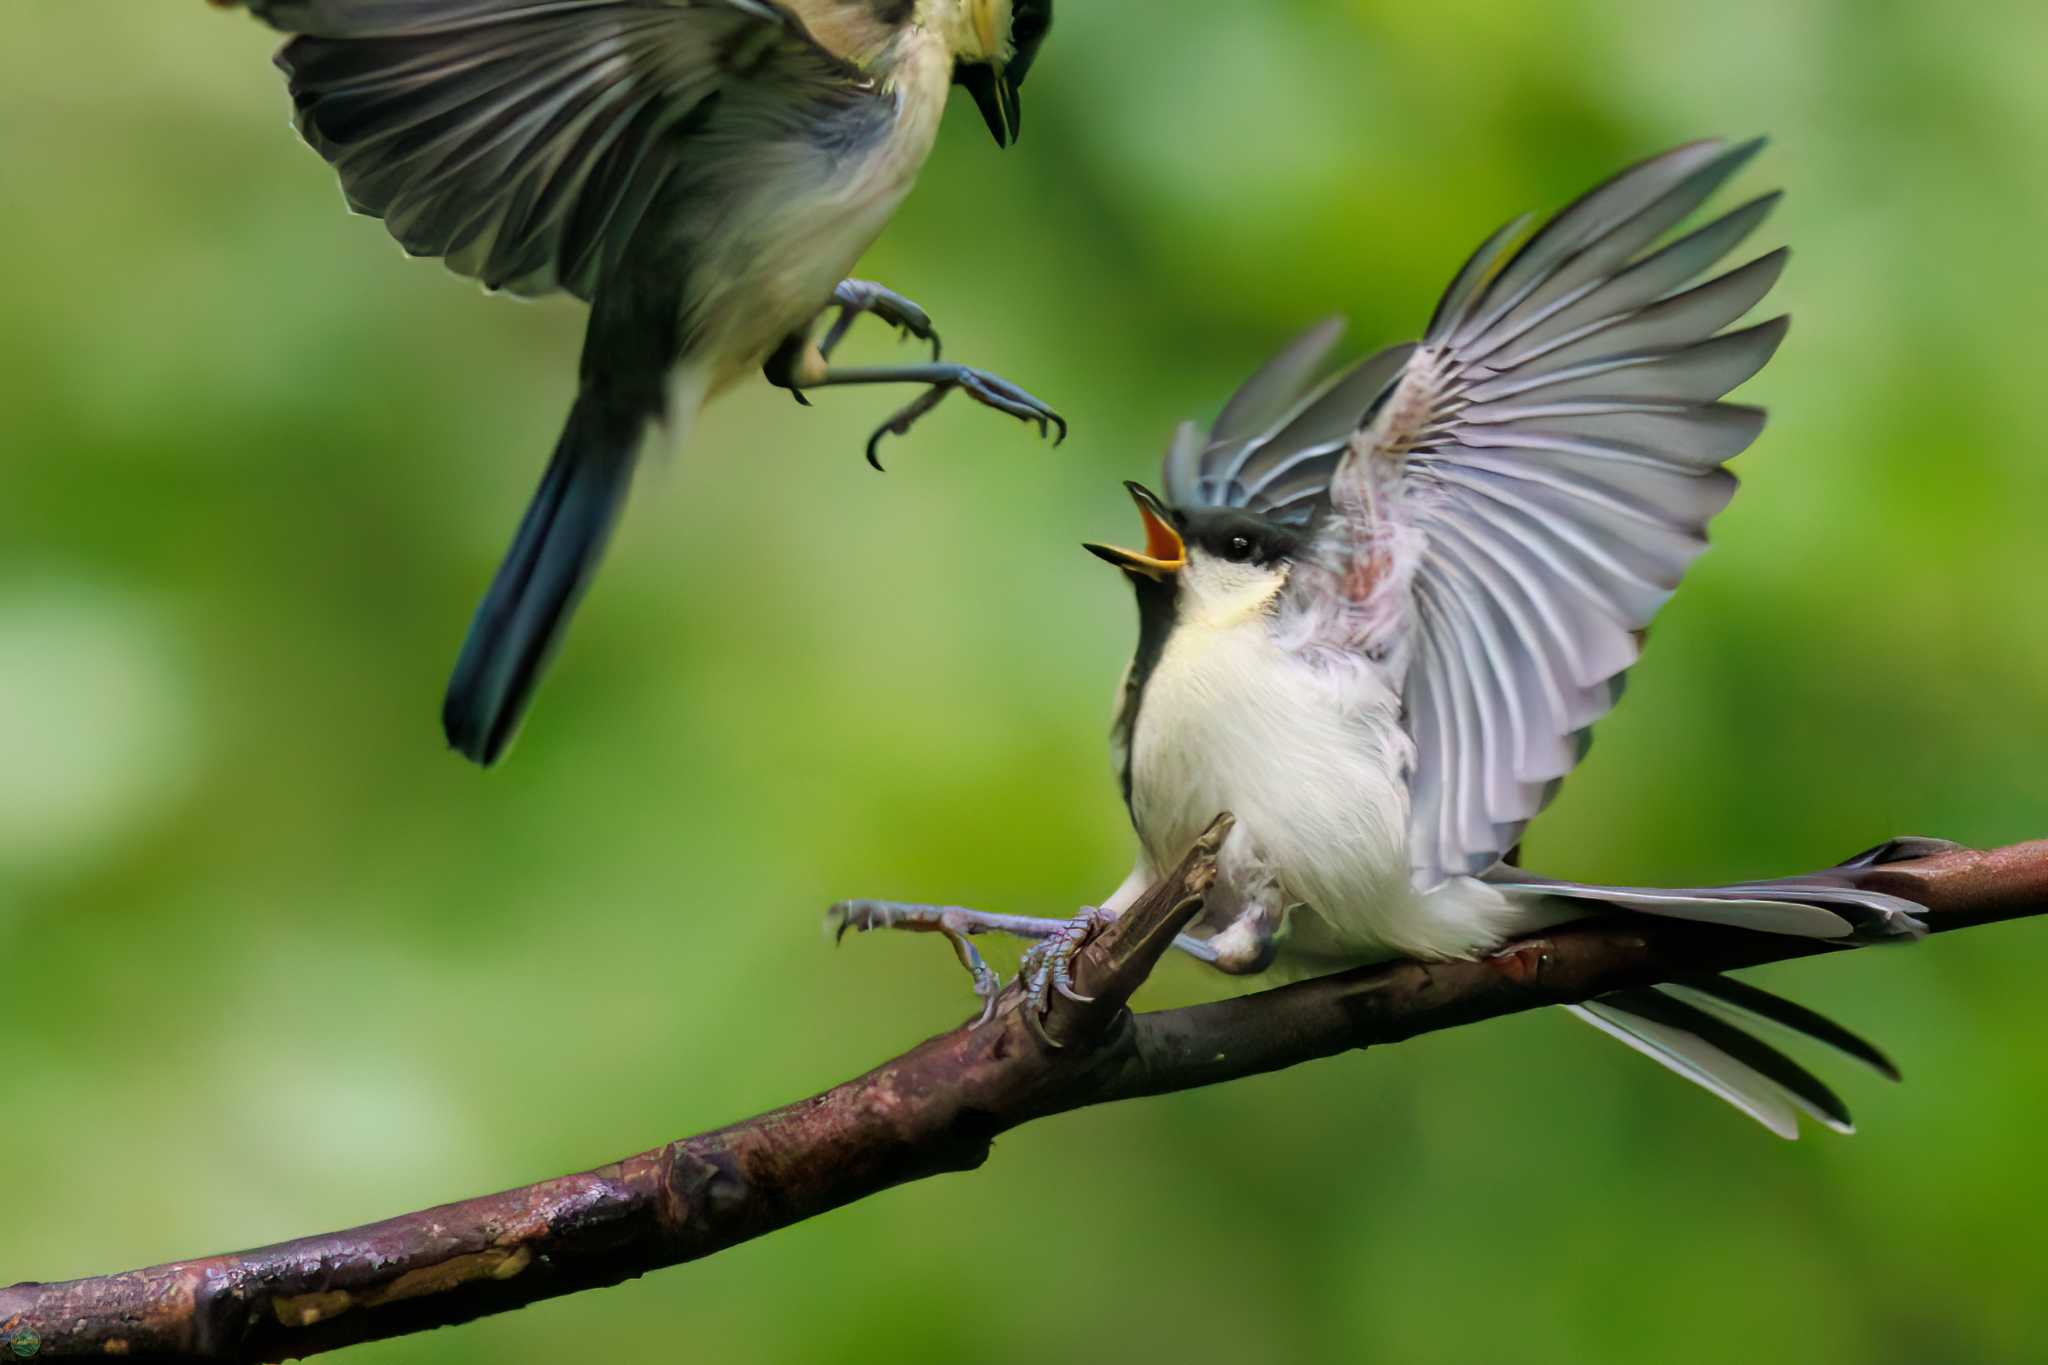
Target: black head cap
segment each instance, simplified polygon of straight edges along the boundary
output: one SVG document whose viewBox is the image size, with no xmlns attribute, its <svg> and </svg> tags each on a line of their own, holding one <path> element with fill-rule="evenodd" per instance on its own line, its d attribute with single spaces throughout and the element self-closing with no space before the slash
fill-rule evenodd
<svg viewBox="0 0 2048 1365">
<path fill-rule="evenodd" d="M 1309 542 L 1309 531 L 1245 509 L 1211 507 L 1176 513 L 1178 526 L 1192 552 L 1232 562 L 1268 565 L 1298 558 Z"/>
<path fill-rule="evenodd" d="M 1021 87 L 1051 27 L 1053 0 L 1014 0 L 1012 11 L 1012 37 L 1014 55 L 1006 70 L 1015 86 Z"/>
</svg>

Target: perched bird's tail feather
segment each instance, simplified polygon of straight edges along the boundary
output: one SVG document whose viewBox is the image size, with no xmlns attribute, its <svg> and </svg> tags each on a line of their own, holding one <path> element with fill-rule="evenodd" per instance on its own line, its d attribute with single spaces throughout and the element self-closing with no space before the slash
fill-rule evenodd
<svg viewBox="0 0 2048 1365">
<path fill-rule="evenodd" d="M 543 672 L 559 644 L 570 617 L 596 569 L 625 498 L 651 419 L 647 413 L 614 405 L 586 390 L 576 403 L 549 466 L 503 562 L 476 613 L 448 687 L 442 718 L 449 745 L 480 765 L 493 764 L 513 736 Z"/>
<path fill-rule="evenodd" d="M 1811 1010 L 1730 978 L 1708 975 L 1677 984 L 1611 993 L 1568 1009 L 1572 1014 L 1706 1089 L 1782 1137 L 1793 1140 L 1798 1134 L 1797 1113 L 1804 1113 L 1835 1132 L 1855 1131 L 1845 1102 L 1808 1070 L 1744 1027 L 1764 1019 L 1867 1064 L 1892 1081 L 1900 1078 L 1890 1061 L 1870 1043 Z"/>
<path fill-rule="evenodd" d="M 1723 976 L 1706 976 L 1668 985 L 1613 993 L 1569 1008 L 1571 1013 L 1705 1088 L 1783 1137 L 1796 1138 L 1799 1111 L 1839 1132 L 1853 1131 L 1847 1108 L 1831 1090 L 1800 1065 L 1743 1027 L 1760 1019 L 1824 1044 L 1897 1080 L 1897 1072 L 1877 1048 L 1812 1010 Z M 1528 893 L 1558 902 L 1590 902 L 1639 912 L 1847 943 L 1910 939 L 1926 932 L 1915 902 L 1859 885 L 1863 869 L 1948 848 L 1936 840 L 1893 840 L 1825 871 L 1792 877 L 1706 888 L 1663 889 L 1605 886 L 1548 879 L 1505 865 L 1487 880 L 1504 891 Z"/>
</svg>

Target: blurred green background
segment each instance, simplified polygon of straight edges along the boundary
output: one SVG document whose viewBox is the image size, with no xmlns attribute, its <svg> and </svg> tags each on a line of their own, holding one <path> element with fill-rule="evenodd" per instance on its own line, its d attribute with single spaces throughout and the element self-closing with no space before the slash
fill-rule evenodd
<svg viewBox="0 0 2048 1365">
<path fill-rule="evenodd" d="M 488 298 L 344 213 L 329 173 L 289 132 L 267 30 L 189 0 L 14 0 L 0 53 L 0 1103 L 0 1280 L 69 1277 L 310 1233 L 596 1164 L 818 1090 L 963 1017 L 966 979 L 929 939 L 822 940 L 821 909 L 842 894 L 896 894 L 1063 915 L 1123 877 L 1130 841 L 1103 750 L 1111 692 L 1133 635 L 1128 591 L 1077 544 L 1134 530 L 1118 479 L 1149 476 L 1173 422 L 1211 414 L 1246 371 L 1306 320 L 1342 311 L 1359 348 L 1412 333 L 1468 247 L 1518 209 L 1554 206 L 1621 164 L 1706 132 L 1776 137 L 1731 193 L 1792 191 L 1753 250 L 1791 241 L 1791 342 L 1745 397 L 1775 410 L 1736 499 L 1591 756 L 1526 846 L 1544 871 L 1593 879 L 1691 882 L 1807 868 L 1908 830 L 1988 845 L 2048 833 L 2047 459 L 2039 422 L 2048 216 L 2048 9 L 2026 0 L 1955 6 L 1746 0 L 1714 5 L 1062 0 L 1018 149 L 997 154 L 970 109 L 956 109 L 922 187 L 863 267 L 929 306 L 950 347 L 1054 400 L 1075 422 L 1065 449 L 955 401 L 869 472 L 859 442 L 900 394 L 827 393 L 808 412 L 761 384 L 716 405 L 688 454 L 651 471 L 519 748 L 488 776 L 444 753 L 435 719 L 445 670 L 567 410 L 581 311 Z M 984 1171 L 896 1191 L 693 1267 L 450 1332 L 358 1350 L 362 1361 L 1057 1359 L 1082 1345 L 1103 1358 L 1720 1361 L 1739 1351 L 1813 1362 L 2039 1359 L 2048 1313 L 2037 1275 L 2048 1074 L 2037 988 L 2048 926 L 2025 924 L 1755 976 L 1872 1031 L 1901 1061 L 1906 1087 L 1832 1068 L 1865 1131 L 1790 1145 L 1559 1014 L 1533 1015 L 1205 1092 L 1059 1118 L 1005 1138 Z M 1221 989 L 1180 962 L 1153 985 L 1155 1002 Z"/>
</svg>

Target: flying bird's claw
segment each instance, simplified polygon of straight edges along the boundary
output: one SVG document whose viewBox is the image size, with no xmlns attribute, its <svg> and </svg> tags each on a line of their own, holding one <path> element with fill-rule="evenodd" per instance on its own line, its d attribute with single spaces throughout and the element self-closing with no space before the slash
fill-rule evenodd
<svg viewBox="0 0 2048 1365">
<path fill-rule="evenodd" d="M 903 436 L 950 393 L 958 388 L 978 403 L 1038 427 L 1041 437 L 1052 437 L 1055 447 L 1065 441 L 1069 426 L 1063 417 L 1037 398 L 1008 381 L 985 371 L 961 365 L 937 365 L 919 368 L 923 373 L 902 375 L 906 379 L 923 379 L 931 385 L 874 432 L 866 446 L 869 464 L 880 471 L 879 444 L 885 435 Z"/>
<path fill-rule="evenodd" d="M 879 455 L 880 443 L 885 435 L 905 436 L 914 424 L 938 405 L 951 389 L 945 385 L 934 385 L 901 409 L 873 433 L 866 447 L 867 462 L 877 471 L 884 470 Z"/>
<path fill-rule="evenodd" d="M 941 359 L 942 345 L 929 316 L 919 304 L 873 281 L 849 279 L 841 282 L 834 290 L 833 300 L 840 308 L 840 314 L 819 344 L 820 353 L 828 358 L 843 339 L 855 318 L 868 313 L 896 329 L 901 337 L 922 340 L 931 345 L 931 359 L 935 363 Z"/>
<path fill-rule="evenodd" d="M 1037 426 L 1042 438 L 1052 436 L 1053 427 L 1057 427 L 1058 435 L 1052 439 L 1055 447 L 1065 441 L 1069 426 L 1059 414 L 1024 390 L 988 372 L 961 367 L 958 385 L 977 402 Z"/>
</svg>

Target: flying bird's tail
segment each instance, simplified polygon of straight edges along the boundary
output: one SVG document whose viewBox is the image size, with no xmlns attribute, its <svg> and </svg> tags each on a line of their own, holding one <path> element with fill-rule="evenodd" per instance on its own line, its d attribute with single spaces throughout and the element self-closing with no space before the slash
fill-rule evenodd
<svg viewBox="0 0 2048 1365">
<path fill-rule="evenodd" d="M 582 595 L 593 576 L 624 501 L 652 419 L 645 411 L 615 406 L 587 388 L 576 403 L 544 477 L 525 514 L 508 553 L 477 610 L 447 690 L 442 717 L 448 744 L 476 763 L 492 765 L 510 741 Z"/>
<path fill-rule="evenodd" d="M 1671 985 L 1616 992 L 1568 1008 L 1574 1015 L 1706 1089 L 1782 1136 L 1796 1138 L 1800 1111 L 1840 1133 L 1853 1131 L 1848 1109 L 1830 1089 L 1796 1062 L 1743 1027 L 1760 1019 L 1829 1046 L 1897 1080 L 1897 1072 L 1877 1048 L 1810 1009 L 1726 977 L 1706 976 Z M 1915 902 L 1862 885 L 1864 870 L 1949 847 L 1930 840 L 1893 840 L 1825 871 L 1798 876 L 1704 888 L 1661 889 L 1596 885 L 1543 878 L 1506 865 L 1486 879 L 1499 890 L 1530 896 L 1532 914 L 1554 924 L 1558 911 L 1577 903 L 1850 944 L 1916 938 L 1926 931 Z"/>
</svg>

